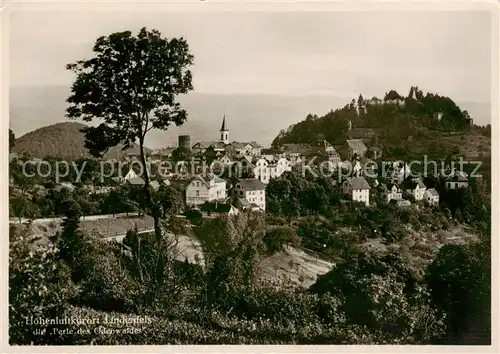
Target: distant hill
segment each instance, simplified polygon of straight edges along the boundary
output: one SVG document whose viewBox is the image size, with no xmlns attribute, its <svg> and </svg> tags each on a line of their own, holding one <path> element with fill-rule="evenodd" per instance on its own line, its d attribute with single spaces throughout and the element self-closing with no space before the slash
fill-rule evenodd
<svg viewBox="0 0 500 354">
<path fill-rule="evenodd" d="M 92 157 L 84 145 L 84 134 L 81 130 L 87 126 L 83 124 L 74 122 L 65 122 L 51 125 L 40 128 L 26 134 L 16 139 L 16 144 L 12 151 L 17 153 L 28 152 L 31 156 L 40 158 L 53 157 L 57 157 L 68 160 L 72 160 L 81 157 Z M 139 150 L 137 146 L 122 152 L 120 145 L 111 149 L 105 154 L 105 158 L 119 158 L 128 152 L 138 152 Z"/>
<path fill-rule="evenodd" d="M 293 96 L 245 94 L 214 94 L 200 93 L 195 91 L 178 98 L 188 113 L 188 121 L 180 127 L 172 126 L 166 131 L 152 130 L 146 138 L 146 146 L 156 149 L 168 146 L 177 146 L 177 135 L 190 134 L 192 142 L 218 139 L 222 116 L 225 114 L 230 131 L 230 139 L 234 141 L 250 141 L 254 140 L 267 147 L 282 128 L 301 121 L 310 113 L 320 116 L 349 102 L 350 96 L 315 95 Z M 69 104 L 65 102 L 70 93 L 70 88 L 62 86 L 28 86 L 28 87 L 10 87 L 10 119 L 9 126 L 18 137 L 37 128 L 61 122 L 66 122 L 65 110 Z M 490 107 L 489 103 L 460 102 L 461 109 L 467 109 L 475 122 L 485 125 L 490 122 Z"/>
</svg>

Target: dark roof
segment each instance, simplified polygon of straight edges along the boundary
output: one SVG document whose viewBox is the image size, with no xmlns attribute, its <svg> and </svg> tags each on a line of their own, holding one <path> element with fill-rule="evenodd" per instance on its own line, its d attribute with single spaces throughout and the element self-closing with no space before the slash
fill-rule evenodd
<svg viewBox="0 0 500 354">
<path fill-rule="evenodd" d="M 308 144 L 295 144 L 289 143 L 291 144 L 283 144 L 283 150 L 290 153 L 300 153 L 305 154 L 310 152 L 311 150 L 311 146 Z"/>
<path fill-rule="evenodd" d="M 400 188 L 397 184 L 389 183 L 388 184 L 382 183 L 381 185 L 380 183 L 380 188 L 382 188 L 382 189 L 387 191 L 391 191 L 394 186 L 399 190 Z"/>
<path fill-rule="evenodd" d="M 218 177 L 220 176 L 214 175 L 215 183 L 226 182 L 223 178 Z"/>
<path fill-rule="evenodd" d="M 417 185 L 421 188 L 423 189 L 427 187 L 425 185 L 421 179 L 417 177 L 418 178 L 408 178 L 404 181 L 403 182 L 403 186 L 407 189 L 415 189 Z"/>
<path fill-rule="evenodd" d="M 242 189 L 247 190 L 245 191 L 265 190 L 265 184 L 260 181 L 261 180 L 255 179 L 242 179 L 237 182 L 241 185 Z"/>
<path fill-rule="evenodd" d="M 238 198 L 238 200 L 239 204 L 243 207 L 250 207 L 250 204 L 246 198 Z"/>
<path fill-rule="evenodd" d="M 276 149 L 272 148 L 265 148 L 263 149 L 262 149 L 261 153 L 264 155 L 270 155 L 280 153 L 280 151 Z"/>
<path fill-rule="evenodd" d="M 399 186 L 396 184 L 391 183 L 387 184 L 387 186 L 388 190 L 393 190 L 391 189 L 395 186 L 397 186 L 395 187 L 399 189 Z"/>
<path fill-rule="evenodd" d="M 463 182 L 468 182 L 468 178 L 466 173 L 461 171 L 455 171 L 452 175 L 447 178 L 448 181 Z"/>
<path fill-rule="evenodd" d="M 205 174 L 201 174 L 193 176 L 189 182 L 190 182 L 196 179 L 201 181 L 208 185 L 210 181 L 214 180 L 215 183 L 223 182 L 227 182 L 225 180 L 212 173 L 203 173 Z"/>
<path fill-rule="evenodd" d="M 316 139 L 309 144 L 312 146 L 320 147 L 323 148 L 332 147 L 332 146 L 327 140 L 321 139 Z"/>
<path fill-rule="evenodd" d="M 375 132 L 370 128 L 353 128 L 355 129 L 351 129 L 348 133 L 348 136 L 353 139 L 355 139 L 372 138 L 375 134 Z"/>
<path fill-rule="evenodd" d="M 245 167 L 249 166 L 253 166 L 253 161 L 246 156 L 243 156 L 239 161 L 244 163 L 246 165 Z"/>
<path fill-rule="evenodd" d="M 132 185 L 144 185 L 145 183 L 145 181 L 140 177 L 137 177 L 127 180 L 128 183 Z"/>
<path fill-rule="evenodd" d="M 205 203 L 200 206 L 200 210 L 204 212 L 227 213 L 231 211 L 232 206 L 231 204 L 221 203 Z"/>
<path fill-rule="evenodd" d="M 261 147 L 263 146 L 258 143 L 254 141 L 253 141 L 248 144 L 252 145 L 252 147 L 257 148 L 263 148 Z"/>
<path fill-rule="evenodd" d="M 222 125 L 220 131 L 226 131 L 228 130 L 226 126 L 225 115 L 223 117 Z"/>
<path fill-rule="evenodd" d="M 359 190 L 366 189 L 370 189 L 370 187 L 368 183 L 365 179 L 364 177 L 355 177 L 353 178 L 347 178 L 347 181 L 353 190 Z"/>
<path fill-rule="evenodd" d="M 191 180 L 185 179 L 169 179 L 170 183 L 170 184 L 173 188 L 180 189 L 185 189 L 185 188 L 190 181 Z"/>
<path fill-rule="evenodd" d="M 432 188 L 430 189 L 428 189 L 427 192 L 433 196 L 439 196 L 438 191 L 437 193 L 436 189 Z"/>
<path fill-rule="evenodd" d="M 221 141 L 198 141 L 191 147 L 195 149 L 198 148 L 195 146 L 199 144 L 201 148 L 208 149 L 209 147 L 213 147 L 215 149 L 221 149 L 225 148 L 226 145 Z"/>
<path fill-rule="evenodd" d="M 111 177 L 111 180 L 117 183 L 119 183 L 123 181 L 124 179 L 121 177 L 117 176 L 115 177 Z"/>
</svg>

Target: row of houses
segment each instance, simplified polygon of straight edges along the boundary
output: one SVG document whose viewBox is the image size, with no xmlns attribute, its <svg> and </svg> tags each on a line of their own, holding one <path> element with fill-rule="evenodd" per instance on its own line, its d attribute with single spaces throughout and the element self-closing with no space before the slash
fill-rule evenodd
<svg viewBox="0 0 500 354">
<path fill-rule="evenodd" d="M 258 179 L 241 179 L 233 186 L 228 187 L 227 181 L 213 173 L 201 173 L 186 179 L 176 179 L 178 178 L 165 179 L 161 182 L 156 180 L 150 181 L 150 186 L 156 190 L 163 184 L 177 189 L 183 193 L 186 206 L 199 208 L 208 203 L 218 203 L 218 208 L 227 208 L 223 206 L 235 199 L 240 210 L 266 211 L 266 198 L 265 193 L 266 185 Z M 136 175 L 134 171 L 130 170 L 120 183 L 126 185 L 144 185 L 144 181 L 141 177 Z"/>
<path fill-rule="evenodd" d="M 436 189 L 432 188 L 428 189 L 420 177 L 407 177 L 400 183 L 398 181 L 387 183 L 380 183 L 376 180 L 371 184 L 376 188 L 376 192 L 385 202 L 390 203 L 392 202 L 399 206 L 407 206 L 411 204 L 410 200 L 404 198 L 405 195 L 410 196 L 417 202 L 424 201 L 430 205 L 435 205 L 439 204 L 439 194 Z M 369 207 L 370 203 L 370 191 L 372 188 L 366 179 L 363 176 L 347 177 L 342 185 L 344 194 L 349 196 L 353 201 L 362 203 Z M 461 171 L 453 171 L 445 181 L 445 185 L 447 189 L 455 189 L 468 187 L 468 178 L 467 174 Z"/>
</svg>

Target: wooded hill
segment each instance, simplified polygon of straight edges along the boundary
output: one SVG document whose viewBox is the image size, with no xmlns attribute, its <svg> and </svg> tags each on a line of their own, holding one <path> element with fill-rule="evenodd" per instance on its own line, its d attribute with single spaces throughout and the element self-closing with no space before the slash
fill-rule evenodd
<svg viewBox="0 0 500 354">
<path fill-rule="evenodd" d="M 15 140 L 15 145 L 12 149 L 12 152 L 21 153 L 25 152 L 34 157 L 40 158 L 53 157 L 69 160 L 73 160 L 82 157 L 92 157 L 88 150 L 84 146 L 85 134 L 82 130 L 88 126 L 80 123 L 72 122 L 63 122 L 39 128 L 20 137 Z M 123 151 L 120 145 L 109 150 L 104 156 L 106 158 L 114 158 L 118 159 L 129 152 L 138 153 L 140 149 L 136 146 Z"/>
<path fill-rule="evenodd" d="M 344 144 L 348 136 L 348 122 L 351 121 L 353 129 L 366 128 L 371 128 L 376 135 L 370 145 L 382 147 L 386 156 L 407 157 L 428 153 L 430 149 L 445 155 L 452 153 L 454 146 L 447 144 L 443 145 L 441 139 L 446 136 L 463 135 L 484 136 L 489 138 L 490 134 L 489 124 L 486 128 L 473 125 L 467 111 L 462 111 L 451 98 L 431 93 L 424 94 L 418 87 L 411 87 L 408 96 L 404 97 L 393 90 L 389 91 L 382 100 L 376 97 L 367 99 L 360 95 L 357 100 L 353 99 L 351 103 L 340 109 L 332 110 L 322 117 L 309 114 L 306 119 L 280 132 L 271 145 L 276 147 L 291 143 L 309 143 L 317 139 L 324 139 L 334 145 Z M 487 151 L 489 147 L 484 146 L 483 150 Z"/>
</svg>

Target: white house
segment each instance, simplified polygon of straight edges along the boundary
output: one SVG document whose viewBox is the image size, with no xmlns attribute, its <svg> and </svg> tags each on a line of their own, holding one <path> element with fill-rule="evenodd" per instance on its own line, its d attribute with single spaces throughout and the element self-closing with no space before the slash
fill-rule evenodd
<svg viewBox="0 0 500 354">
<path fill-rule="evenodd" d="M 424 194 L 425 200 L 431 205 L 435 205 L 439 204 L 439 195 L 437 191 L 433 188 L 426 190 Z"/>
<path fill-rule="evenodd" d="M 287 171 L 291 171 L 291 164 L 289 160 L 285 158 L 281 157 L 277 159 L 276 158 L 268 159 L 263 157 L 253 159 L 253 163 L 254 167 L 253 170 L 255 178 L 259 180 L 263 183 L 268 184 L 271 178 L 279 178 L 283 173 Z"/>
<path fill-rule="evenodd" d="M 138 176 L 132 168 L 130 168 L 130 169 L 125 176 L 124 179 L 126 181 L 132 180 L 138 177 Z"/>
<path fill-rule="evenodd" d="M 220 162 L 225 166 L 229 165 L 229 163 L 230 165 L 232 161 L 231 158 L 227 155 L 225 155 L 220 158 Z"/>
<path fill-rule="evenodd" d="M 264 184 L 268 184 L 271 177 L 271 169 L 267 167 L 270 165 L 268 160 L 264 158 L 255 158 L 253 161 L 254 168 L 253 171 L 255 178 L 259 180 Z"/>
<path fill-rule="evenodd" d="M 369 206 L 369 197 L 370 187 L 368 183 L 364 177 L 348 177 L 343 184 L 343 190 L 344 194 L 351 196 L 352 200 L 355 201 L 364 203 L 367 206 Z"/>
<path fill-rule="evenodd" d="M 401 200 L 402 198 L 402 193 L 401 189 L 398 185 L 394 184 L 390 184 L 386 185 L 387 184 L 382 184 L 380 185 L 381 191 L 381 197 L 385 200 L 383 201 L 389 202 L 392 200 Z"/>
<path fill-rule="evenodd" d="M 412 178 L 406 179 L 403 183 L 403 192 L 407 193 L 412 195 L 416 201 L 419 201 L 424 199 L 424 194 L 426 190 L 426 187 L 422 181 L 419 177 L 415 177 L 417 178 Z"/>
<path fill-rule="evenodd" d="M 245 198 L 250 205 L 253 210 L 256 206 L 260 211 L 265 211 L 266 207 L 266 202 L 265 189 L 266 187 L 264 183 L 257 179 L 241 179 L 235 184 L 234 191 L 235 196 L 239 198 Z"/>
<path fill-rule="evenodd" d="M 186 193 L 186 205 L 191 206 L 195 206 L 203 204 L 206 202 L 210 202 L 220 200 L 224 200 L 227 198 L 226 187 L 226 181 L 215 175 L 208 173 L 209 174 L 198 175 L 194 176 L 190 182 L 187 185 L 185 189 Z"/>
<path fill-rule="evenodd" d="M 342 162 L 341 157 L 339 153 L 335 151 L 333 151 L 328 153 L 328 161 L 332 163 L 337 166 Z"/>
</svg>

